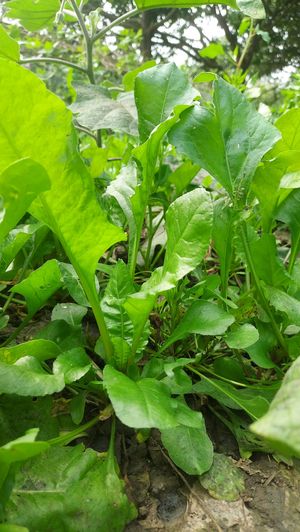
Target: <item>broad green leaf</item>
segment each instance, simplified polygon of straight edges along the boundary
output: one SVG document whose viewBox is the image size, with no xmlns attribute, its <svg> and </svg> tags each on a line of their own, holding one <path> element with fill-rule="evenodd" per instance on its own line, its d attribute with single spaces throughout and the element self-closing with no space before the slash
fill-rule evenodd
<svg viewBox="0 0 300 532">
<path fill-rule="evenodd" d="M 128 367 L 133 360 L 132 352 L 131 347 L 128 342 L 121 337 L 113 337 L 111 338 L 114 349 L 113 364 L 115 368 L 121 371 L 126 372 Z"/>
<path fill-rule="evenodd" d="M 50 181 L 43 167 L 30 159 L 22 159 L 12 164 L 5 169 L 0 177 L 0 242 L 19 221 L 26 212 L 35 198 L 42 192 L 50 188 Z"/>
<path fill-rule="evenodd" d="M 222 44 L 218 43 L 211 43 L 200 51 L 199 50 L 199 55 L 202 57 L 211 58 L 209 59 L 214 59 L 219 56 L 224 54 L 225 53 Z"/>
<path fill-rule="evenodd" d="M 210 469 L 213 461 L 213 446 L 211 441 L 206 432 L 204 420 L 201 414 L 199 413 L 199 417 L 201 417 L 202 424 L 202 428 L 196 428 L 181 426 L 170 429 L 164 430 L 161 433 L 162 442 L 173 462 L 184 471 L 191 475 L 201 475 Z"/>
<path fill-rule="evenodd" d="M 73 327 L 65 321 L 61 320 L 56 320 L 50 322 L 36 333 L 35 338 L 49 340 L 57 344 L 57 345 L 61 350 L 62 352 L 67 351 L 75 347 L 82 346 L 84 345 L 84 341 L 81 327 Z"/>
<path fill-rule="evenodd" d="M 289 271 L 291 271 L 294 265 L 296 259 L 299 252 L 300 246 L 300 219 L 299 215 L 300 201 L 300 188 L 292 191 L 289 195 L 280 205 L 278 209 L 275 214 L 276 219 L 284 222 L 288 225 L 291 232 L 292 241 L 291 244 L 291 256 L 289 262 Z M 300 159 L 300 151 L 299 153 L 299 161 Z"/>
<path fill-rule="evenodd" d="M 252 189 L 259 201 L 260 205 L 262 220 L 262 225 L 265 232 L 269 232 L 272 226 L 272 223 L 275 216 L 275 211 L 280 201 L 280 189 L 282 186 L 282 178 L 288 173 L 300 168 L 300 152 L 292 151 L 287 151 L 278 154 L 276 157 L 269 161 L 266 161 L 261 165 L 256 170 L 252 185 Z"/>
<path fill-rule="evenodd" d="M 231 458 L 221 454 L 214 453 L 213 464 L 210 470 L 199 478 L 201 485 L 206 489 L 213 498 L 232 502 L 238 500 L 245 489 L 244 477 L 242 471 L 236 466 Z"/>
<path fill-rule="evenodd" d="M 40 430 L 36 428 L 27 430 L 25 435 L 20 437 L 13 441 L 9 442 L 0 448 L 0 463 L 5 464 L 11 464 L 14 462 L 23 461 L 33 457 L 40 453 L 49 448 L 49 443 L 40 441 L 35 441 L 39 431 Z"/>
<path fill-rule="evenodd" d="M 81 444 L 75 447 L 54 447 L 45 452 L 41 456 L 30 461 L 18 472 L 12 495 L 7 507 L 5 516 L 6 520 L 21 525 L 26 526 L 32 531 L 38 531 L 49 532 L 54 530 L 58 532 L 63 531 L 81 532 L 87 530 L 94 532 L 113 530 L 120 532 L 124 529 L 127 523 L 136 517 L 136 511 L 133 504 L 129 502 L 125 493 L 124 483 L 118 476 L 111 451 L 107 458 L 100 458 L 97 452 L 90 449 L 85 450 Z"/>
<path fill-rule="evenodd" d="M 211 4 L 224 4 L 231 7 L 235 9 L 239 8 L 242 11 L 247 15 L 253 18 L 264 18 L 266 14 L 261 0 L 193 0 L 195 1 L 187 0 L 177 0 L 173 1 L 169 0 L 135 0 L 136 5 L 141 9 L 158 8 L 166 7 L 173 8 L 175 7 L 180 8 L 184 8 L 195 7 L 200 5 Z"/>
<path fill-rule="evenodd" d="M 259 332 L 259 340 L 254 344 L 245 349 L 245 350 L 249 355 L 252 361 L 258 366 L 262 368 L 267 369 L 276 367 L 276 364 L 272 360 L 270 356 L 272 352 L 277 344 L 277 340 L 271 327 L 269 324 L 261 322 L 257 322 L 256 325 Z"/>
<path fill-rule="evenodd" d="M 182 113 L 179 123 L 174 126 L 169 135 L 170 142 L 175 145 L 178 150 L 188 156 L 194 163 L 198 164 L 206 170 L 221 183 L 230 195 L 238 200 L 244 200 L 248 193 L 250 184 L 256 168 L 262 157 L 281 136 L 276 128 L 266 121 L 254 108 L 238 90 L 220 78 L 214 82 L 214 110 L 212 111 L 204 107 L 196 106 Z"/>
<path fill-rule="evenodd" d="M 83 306 L 72 303 L 61 303 L 63 304 L 58 304 L 53 308 L 51 316 L 52 321 L 59 320 L 63 320 L 73 327 L 80 327 L 82 320 L 87 312 L 87 308 Z"/>
<path fill-rule="evenodd" d="M 224 339 L 229 348 L 236 349 L 244 349 L 252 345 L 258 341 L 259 337 L 259 333 L 257 329 L 252 325 L 248 323 L 241 325 L 232 330 L 226 335 Z"/>
<path fill-rule="evenodd" d="M 162 430 L 172 428 L 181 425 L 197 428 L 202 428 L 202 421 L 197 412 L 192 411 L 184 404 L 171 398 L 170 393 L 166 385 L 152 378 L 146 378 L 138 381 L 134 381 L 130 379 L 125 375 L 115 370 L 112 366 L 106 365 L 103 372 L 104 380 L 104 384 L 117 416 L 126 425 L 135 428 L 157 428 Z"/>
<path fill-rule="evenodd" d="M 18 62 L 20 58 L 19 44 L 14 39 L 10 37 L 3 27 L 4 26 L 0 25 L 0 56 L 1 56 L 7 59 Z"/>
<path fill-rule="evenodd" d="M 63 375 L 65 383 L 68 384 L 78 380 L 86 374 L 91 368 L 91 361 L 84 351 L 81 347 L 77 347 L 58 355 L 53 364 L 53 371 L 54 375 Z"/>
<path fill-rule="evenodd" d="M 15 394 L 23 396 L 42 396 L 59 392 L 63 389 L 65 385 L 64 378 L 62 374 L 55 375 L 48 373 L 42 368 L 41 364 L 36 358 L 29 356 L 24 356 L 16 361 L 15 363 L 9 363 L 0 361 L 0 393 Z"/>
<path fill-rule="evenodd" d="M 0 171 L 7 166 L 21 157 L 32 157 L 46 169 L 51 182 L 51 190 L 38 196 L 29 210 L 34 216 L 49 226 L 56 233 L 80 279 L 97 319 L 99 306 L 97 292 L 95 286 L 95 271 L 100 256 L 112 245 L 126 237 L 122 231 L 107 221 L 106 215 L 101 209 L 97 200 L 92 179 L 77 152 L 77 141 L 72 124 L 72 116 L 60 99 L 46 89 L 45 85 L 32 73 L 13 63 L 0 60 L 0 77 L 2 82 L 0 89 L 0 150 L 3 155 L 0 162 Z M 8 100 L 11 106 L 6 106 Z"/>
<path fill-rule="evenodd" d="M 75 85 L 77 96 L 76 102 L 69 107 L 75 115 L 77 122 L 81 125 L 93 130 L 106 129 L 110 129 L 136 136 L 138 135 L 137 122 L 137 116 L 133 93 L 129 92 L 119 95 L 117 99 L 112 99 L 109 94 L 109 91 L 94 85 Z"/>
<path fill-rule="evenodd" d="M 254 388 L 252 389 L 249 388 L 237 389 L 232 385 L 226 382 L 220 380 L 208 378 L 203 378 L 200 382 L 196 383 L 193 388 L 194 392 L 210 396 L 226 407 L 232 409 L 243 410 L 254 420 L 259 418 L 267 412 L 269 405 L 269 397 L 267 398 L 262 394 L 260 395 L 259 391 Z"/>
<path fill-rule="evenodd" d="M 269 410 L 266 415 L 251 425 L 251 430 L 259 436 L 267 439 L 276 450 L 283 454 L 292 455 L 300 457 L 300 434 L 299 430 L 300 420 L 299 400 L 300 382 L 300 356 L 292 365 L 284 377 L 281 387 L 272 402 Z"/>
<path fill-rule="evenodd" d="M 24 296 L 26 300 L 28 310 L 28 314 L 31 318 L 48 300 L 61 286 L 61 276 L 57 261 L 54 258 L 45 263 L 39 268 L 31 273 L 28 277 L 16 285 L 11 290 L 12 292 L 20 294 Z"/>
<path fill-rule="evenodd" d="M 300 108 L 291 109 L 281 116 L 276 122 L 276 127 L 281 131 L 282 137 L 277 143 L 274 147 L 271 152 L 270 157 L 274 157 L 280 153 L 285 152 L 289 150 L 300 150 Z"/>
<path fill-rule="evenodd" d="M 284 313 L 287 317 L 289 321 L 292 325 L 300 326 L 300 301 L 283 291 L 271 286 L 265 286 L 265 292 L 272 306 L 277 310 Z"/>
<path fill-rule="evenodd" d="M 23 27 L 30 31 L 34 31 L 42 29 L 49 26 L 54 22 L 55 16 L 61 6 L 59 0 L 11 0 L 5 3 L 7 10 L 7 16 L 12 19 L 17 19 Z"/>
<path fill-rule="evenodd" d="M 182 71 L 173 63 L 166 63 L 168 64 L 159 65 L 139 73 L 135 81 L 135 98 L 138 114 L 139 130 L 141 141 L 145 142 L 155 127 L 166 120 L 172 112 L 175 106 L 185 104 L 190 104 L 198 93 L 193 89 L 189 82 L 187 75 Z"/>
<path fill-rule="evenodd" d="M 7 363 L 12 364 L 21 358 L 25 356 L 30 356 L 35 358 L 40 361 L 44 361 L 50 359 L 56 358 L 61 352 L 61 351 L 57 344 L 49 340 L 36 339 L 13 346 L 0 348 L 0 360 Z"/>
<path fill-rule="evenodd" d="M 44 441 L 59 436 L 59 416 L 55 415 L 55 403 L 52 397 L 48 396 L 36 398 L 13 395 L 8 395 L 2 394 L 0 397 L 0 423 L 1 427 L 0 440 L 0 445 L 4 445 L 9 441 L 22 436 L 25 432 L 33 427 L 39 428 L 37 440 Z"/>
<path fill-rule="evenodd" d="M 184 338 L 190 334 L 211 335 L 223 335 L 231 324 L 235 321 L 233 316 L 217 305 L 208 301 L 200 300 L 199 301 L 195 301 L 187 311 L 183 318 L 163 346 L 163 350 L 164 350 L 178 340 Z"/>
<path fill-rule="evenodd" d="M 150 60 L 145 62 L 134 70 L 128 72 L 123 76 L 122 81 L 125 91 L 132 91 L 134 90 L 135 80 L 138 74 L 143 71 L 153 67 L 157 64 L 154 60 Z"/>
<path fill-rule="evenodd" d="M 275 287 L 280 287 L 288 285 L 289 281 L 289 277 L 280 258 L 278 257 L 275 238 L 273 235 L 263 234 L 261 238 L 257 240 L 251 240 L 249 243 L 252 259 L 252 265 L 255 269 L 256 273 L 260 280 L 264 281 L 266 284 L 270 284 Z"/>
</svg>

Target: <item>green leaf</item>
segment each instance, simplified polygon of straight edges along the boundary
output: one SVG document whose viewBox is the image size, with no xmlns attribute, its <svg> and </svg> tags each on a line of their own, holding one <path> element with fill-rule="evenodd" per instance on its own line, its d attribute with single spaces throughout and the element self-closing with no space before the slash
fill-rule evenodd
<svg viewBox="0 0 300 532">
<path fill-rule="evenodd" d="M 31 205 L 30 212 L 37 218 L 49 226 L 59 239 L 79 277 L 86 294 L 94 311 L 98 324 L 100 324 L 98 296 L 95 285 L 95 271 L 100 256 L 112 245 L 126 237 L 121 229 L 108 222 L 106 214 L 102 211 L 98 203 L 92 179 L 77 152 L 77 141 L 72 123 L 72 116 L 60 99 L 46 89 L 45 85 L 32 73 L 13 63 L 0 60 L 0 77 L 2 82 L 0 89 L 0 150 L 3 155 L 0 162 L 0 170 L 21 157 L 34 157 L 46 170 L 51 182 L 51 190 L 42 194 Z M 5 105 L 9 99 L 11 106 Z M 14 114 L 9 111 L 14 108 Z M 14 135 L 17 129 L 19 135 Z"/>
<path fill-rule="evenodd" d="M 87 312 L 87 308 L 83 306 L 72 303 L 61 303 L 63 304 L 58 304 L 53 308 L 51 316 L 52 321 L 59 320 L 63 320 L 73 327 L 80 327 L 82 320 Z"/>
<path fill-rule="evenodd" d="M 199 478 L 201 485 L 206 489 L 213 498 L 232 502 L 238 500 L 245 489 L 244 477 L 242 472 L 239 468 L 235 466 L 232 459 L 222 454 L 215 453 L 214 455 L 212 468 L 206 473 Z"/>
<path fill-rule="evenodd" d="M 129 92 L 119 95 L 116 100 L 111 98 L 108 91 L 100 87 L 93 85 L 75 85 L 77 96 L 76 102 L 69 107 L 75 115 L 78 123 L 92 130 L 106 129 L 110 129 L 136 136 L 138 135 L 137 122 L 137 114 L 134 100 L 133 93 Z"/>
<path fill-rule="evenodd" d="M 167 64 L 159 65 L 139 73 L 135 81 L 135 98 L 138 114 L 139 130 L 141 141 L 145 142 L 150 134 L 156 126 L 167 119 L 172 112 L 175 106 L 185 104 L 190 104 L 195 96 L 198 94 L 192 87 L 189 82 L 187 75 L 182 71 L 172 62 Z"/>
<path fill-rule="evenodd" d="M 58 265 L 60 269 L 62 281 L 65 287 L 68 291 L 71 296 L 78 305 L 85 306 L 90 306 L 82 287 L 78 276 L 74 268 L 71 264 L 58 262 Z"/>
<path fill-rule="evenodd" d="M 300 150 L 300 108 L 291 109 L 282 115 L 276 122 L 276 127 L 281 131 L 282 137 L 277 143 L 272 150 L 269 156 L 270 158 L 274 157 L 280 153 L 290 150 Z"/>
<path fill-rule="evenodd" d="M 23 247 L 26 243 L 41 227 L 40 223 L 21 225 L 11 230 L 5 238 L 0 244 L 0 271 L 6 271 L 8 267 L 14 259 L 18 253 Z"/>
<path fill-rule="evenodd" d="M 197 428 L 201 428 L 202 421 L 197 412 L 193 411 L 183 404 L 170 397 L 170 393 L 167 386 L 161 382 L 151 378 L 146 378 L 135 382 L 109 365 L 106 365 L 103 372 L 104 380 L 104 384 L 117 416 L 125 425 L 135 428 L 157 428 L 162 430 L 172 428 L 181 425 Z"/>
<path fill-rule="evenodd" d="M 17 19 L 23 27 L 30 31 L 35 31 L 47 27 L 53 23 L 56 15 L 60 7 L 60 3 L 59 0 L 11 0 L 5 4 L 7 9 L 6 16 L 12 19 Z"/>
<path fill-rule="evenodd" d="M 211 335 L 223 335 L 231 324 L 235 321 L 233 316 L 217 305 L 208 301 L 201 300 L 199 301 L 195 301 L 188 310 L 179 324 L 165 343 L 162 350 L 164 350 L 178 340 L 184 338 L 190 334 Z"/>
<path fill-rule="evenodd" d="M 266 14 L 261 0 L 193 0 L 195 1 L 187 0 L 177 0 L 173 1 L 169 0 L 135 0 L 136 5 L 139 9 L 160 8 L 166 7 L 173 8 L 175 7 L 180 8 L 184 8 L 195 7 L 200 5 L 211 4 L 223 4 L 231 7 L 236 9 L 238 8 L 242 11 L 247 15 L 253 18 L 265 18 Z"/>
<path fill-rule="evenodd" d="M 233 255 L 233 245 L 234 229 L 235 213 L 231 206 L 223 199 L 214 202 L 213 207 L 214 214 L 212 238 L 214 247 L 218 254 L 220 262 L 220 270 L 222 289 L 222 293 L 225 297 L 227 294 L 228 283 Z"/>
<path fill-rule="evenodd" d="M 253 362 L 260 367 L 266 369 L 273 368 L 277 366 L 271 359 L 270 355 L 274 349 L 277 344 L 277 340 L 270 325 L 266 323 L 257 322 L 257 328 L 259 332 L 259 340 L 254 344 L 245 349 L 248 354 Z"/>
<path fill-rule="evenodd" d="M 135 80 L 138 74 L 143 71 L 148 69 L 154 67 L 156 64 L 155 60 L 150 60 L 145 62 L 134 70 L 128 72 L 123 76 L 122 81 L 125 91 L 132 91 L 134 90 Z"/>
<path fill-rule="evenodd" d="M 81 347 L 76 347 L 59 355 L 56 359 L 53 364 L 53 374 L 58 376 L 63 375 L 65 383 L 68 384 L 78 380 L 86 374 L 91 368 L 91 362 L 89 358 Z"/>
<path fill-rule="evenodd" d="M 43 396 L 61 391 L 65 385 L 63 374 L 55 375 L 47 373 L 42 367 L 40 363 L 36 358 L 29 356 L 24 356 L 12 364 L 0 361 L 0 393 L 15 394 L 23 396 Z"/>
<path fill-rule="evenodd" d="M 57 344 L 49 340 L 33 340 L 19 344 L 13 346 L 0 348 L 0 360 L 9 364 L 13 364 L 14 363 L 21 358 L 25 356 L 30 356 L 35 358 L 40 361 L 44 361 L 49 359 L 56 358 L 61 352 L 61 351 Z"/>
<path fill-rule="evenodd" d="M 35 441 L 39 431 L 37 428 L 33 428 L 27 431 L 26 431 L 25 435 L 20 437 L 13 441 L 9 442 L 0 448 L 0 463 L 5 464 L 11 464 L 15 462 L 23 461 L 33 457 L 40 453 L 49 448 L 49 444 L 47 442 Z"/>
<path fill-rule="evenodd" d="M 1 427 L 0 440 L 0 445 L 3 445 L 10 441 L 22 436 L 25 432 L 33 427 L 39 428 L 37 440 L 44 441 L 59 436 L 59 425 L 58 420 L 59 416 L 54 415 L 55 409 L 55 404 L 52 397 L 48 396 L 36 398 L 13 395 L 6 395 L 2 394 L 0 397 L 0 423 Z"/>
<path fill-rule="evenodd" d="M 201 428 L 196 428 L 181 426 L 166 430 L 161 431 L 162 442 L 173 462 L 184 471 L 191 475 L 201 475 L 210 469 L 213 461 L 213 446 L 211 441 L 206 432 L 204 420 L 201 414 L 199 413 L 199 417 L 201 418 L 202 426 Z"/>
<path fill-rule="evenodd" d="M 175 185 L 177 195 L 181 195 L 187 186 L 197 174 L 201 168 L 197 165 L 193 164 L 189 161 L 186 161 L 179 166 L 174 172 L 168 176 L 168 182 Z"/>
<path fill-rule="evenodd" d="M 199 56 L 214 59 L 220 55 L 224 55 L 224 50 L 223 46 L 219 43 L 211 43 L 200 51 L 199 52 Z"/>
<path fill-rule="evenodd" d="M 300 326 L 300 301 L 283 291 L 271 286 L 265 286 L 265 292 L 272 306 L 277 310 L 284 313 L 287 317 L 289 321 L 292 325 Z"/>
<path fill-rule="evenodd" d="M 267 284 L 270 284 L 275 287 L 287 286 L 289 283 L 289 277 L 282 262 L 278 256 L 275 237 L 269 234 L 263 234 L 262 237 L 257 240 L 251 240 L 249 243 L 253 265 L 258 277 Z"/>
<path fill-rule="evenodd" d="M 28 314 L 31 318 L 35 314 L 62 285 L 60 272 L 57 261 L 54 258 L 45 263 L 39 268 L 31 273 L 28 277 L 16 285 L 11 290 L 12 292 L 21 294 L 25 297 L 28 309 Z"/>
<path fill-rule="evenodd" d="M 291 256 L 289 262 L 289 271 L 291 271 L 295 263 L 300 247 L 300 221 L 299 217 L 300 197 L 300 188 L 292 191 L 289 195 L 280 205 L 275 215 L 276 219 L 284 222 L 288 225 L 291 232 L 292 239 L 291 246 Z"/>
<path fill-rule="evenodd" d="M 20 54 L 19 45 L 14 39 L 10 37 L 3 27 L 4 26 L 0 25 L 0 56 L 1 56 L 7 59 L 18 62 L 20 58 Z"/>
<path fill-rule="evenodd" d="M 26 212 L 34 199 L 42 192 L 50 188 L 50 181 L 43 167 L 30 159 L 24 159 L 16 162 L 7 167 L 0 177 L 0 242 L 19 221 Z"/>
<path fill-rule="evenodd" d="M 113 457 L 109 454 L 108 458 L 100 458 L 97 452 L 90 449 L 85 450 L 81 444 L 75 447 L 55 447 L 50 449 L 37 458 L 26 463 L 17 475 L 12 495 L 6 511 L 6 520 L 28 527 L 32 532 L 37 531 L 49 532 L 54 530 L 58 532 L 68 531 L 79 532 L 86 530 L 93 532 L 112 530 L 112 524 L 115 532 L 121 532 L 127 523 L 136 517 L 136 511 L 132 503 L 128 501 L 124 488 L 124 482 L 119 479 Z"/>
<path fill-rule="evenodd" d="M 212 111 L 204 107 L 196 106 L 183 112 L 179 122 L 172 129 L 169 135 L 169 140 L 181 152 L 188 156 L 194 163 L 198 164 L 206 170 L 221 183 L 230 195 L 242 200 L 246 197 L 255 170 L 262 157 L 280 137 L 279 132 L 261 116 L 238 90 L 218 77 L 214 84 L 214 110 Z"/>
<path fill-rule="evenodd" d="M 210 396 L 216 400 L 221 404 L 231 409 L 243 410 L 254 420 L 264 415 L 267 411 L 269 406 L 269 401 L 265 396 L 259 394 L 258 390 L 249 388 L 237 389 L 232 385 L 226 382 L 220 380 L 208 378 L 203 378 L 200 382 L 196 383 L 193 388 L 194 392 Z"/>
<path fill-rule="evenodd" d="M 247 15 L 255 19 L 262 19 L 266 17 L 266 14 L 264 6 L 262 0 L 237 0 L 237 4 L 240 10 Z"/>
<path fill-rule="evenodd" d="M 21 526 L 10 524 L 0 524 L 0 532 L 30 532 L 29 529 Z"/>
<path fill-rule="evenodd" d="M 259 338 L 259 334 L 257 329 L 252 325 L 248 323 L 241 325 L 232 330 L 226 335 L 224 339 L 229 348 L 236 349 L 244 349 L 252 345 L 257 342 Z"/>
<path fill-rule="evenodd" d="M 300 420 L 299 401 L 300 379 L 300 357 L 292 365 L 284 377 L 281 387 L 272 402 L 269 410 L 266 415 L 251 425 L 251 430 L 259 436 L 267 439 L 276 450 L 285 455 L 300 457 L 300 435 L 299 430 Z"/>
</svg>

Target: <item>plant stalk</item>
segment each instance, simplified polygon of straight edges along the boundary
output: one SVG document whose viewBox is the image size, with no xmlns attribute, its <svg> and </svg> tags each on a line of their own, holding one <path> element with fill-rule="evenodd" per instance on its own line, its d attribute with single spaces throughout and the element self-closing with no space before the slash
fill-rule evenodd
<svg viewBox="0 0 300 532">
<path fill-rule="evenodd" d="M 97 41 L 99 39 L 108 33 L 111 29 L 117 25 L 118 25 L 132 17 L 138 14 L 141 11 L 137 8 L 134 9 L 124 14 L 117 18 L 105 27 L 100 30 L 95 34 L 93 38 L 93 42 Z"/>
<path fill-rule="evenodd" d="M 69 61 L 60 58 L 48 57 L 31 57 L 29 58 L 24 58 L 19 60 L 20 64 L 37 63 L 55 63 L 70 67 L 71 68 L 76 69 L 80 71 L 85 74 L 87 74 L 87 69 L 81 66 Z"/>
</svg>

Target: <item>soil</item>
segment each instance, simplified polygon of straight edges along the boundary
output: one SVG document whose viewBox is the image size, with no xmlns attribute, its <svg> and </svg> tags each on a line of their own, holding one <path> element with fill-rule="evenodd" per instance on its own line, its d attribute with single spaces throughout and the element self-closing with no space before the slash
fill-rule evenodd
<svg viewBox="0 0 300 532">
<path fill-rule="evenodd" d="M 234 460 L 235 465 L 243 472 L 245 483 L 245 491 L 236 502 L 228 502 L 214 499 L 201 486 L 198 478 L 185 475 L 170 463 L 161 445 L 158 434 L 154 432 L 147 443 L 137 444 L 132 437 L 131 445 L 127 451 L 127 462 L 123 468 L 127 484 L 128 492 L 138 508 L 138 518 L 127 526 L 126 532 L 161 531 L 185 532 L 212 531 L 255 532 L 300 532 L 300 464 L 296 463 L 293 468 L 277 463 L 272 457 L 262 454 L 256 455 L 250 460 Z"/>
</svg>

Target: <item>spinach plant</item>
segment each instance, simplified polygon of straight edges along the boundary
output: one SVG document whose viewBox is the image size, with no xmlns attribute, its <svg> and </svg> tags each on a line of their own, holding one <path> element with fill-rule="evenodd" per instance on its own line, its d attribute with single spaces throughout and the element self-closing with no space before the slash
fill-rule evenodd
<svg viewBox="0 0 300 532">
<path fill-rule="evenodd" d="M 0 413 L 4 426 L 0 451 L 1 520 L 35 530 L 47 530 L 49 519 L 56 530 L 108 530 L 112 522 L 118 531 L 137 515 L 133 504 L 127 499 L 114 456 L 115 418 L 139 432 L 138 438 L 147 438 L 150 428 L 160 429 L 163 445 L 176 465 L 189 474 L 200 475 L 209 470 L 213 461 L 213 446 L 202 415 L 193 402 L 196 397 L 208 398 L 208 407 L 235 435 L 243 457 L 256 450 L 278 452 L 283 456 L 299 455 L 296 397 L 300 317 L 299 266 L 300 227 L 298 219 L 300 128 L 300 109 L 292 109 L 273 124 L 258 113 L 239 90 L 213 74 L 201 78 L 213 80 L 212 99 L 203 100 L 199 83 L 194 86 L 176 64 L 147 64 L 124 76 L 121 89 L 100 85 L 92 56 L 98 40 L 124 19 L 148 8 L 174 6 L 174 2 L 136 1 L 137 8 L 99 30 L 99 12 L 86 15 L 76 0 L 66 2 L 10 0 L 6 5 L 8 20 L 17 19 L 26 30 L 35 31 L 65 19 L 78 22 L 85 42 L 86 65 L 50 57 L 46 59 L 74 70 L 83 80 L 73 86 L 77 96 L 70 109 L 32 72 L 18 63 L 39 64 L 44 58 L 19 57 L 19 46 L 1 27 L 0 34 L 0 189 L 1 193 L 0 260 L 4 303 L 0 319 L 3 339 L 0 355 Z M 82 445 L 63 447 L 107 419 L 111 419 L 111 442 L 104 456 Z M 260 1 L 218 1 L 258 19 L 265 15 Z M 20 333 L 42 315 L 41 309 L 51 310 L 51 321 L 22 343 Z M 67 429 L 50 414 L 62 397 L 66 397 Z M 290 228 L 291 247 L 276 246 L 283 227 Z M 11 329 L 9 320 L 15 308 L 23 308 L 18 326 Z M 94 338 L 82 324 L 91 324 L 95 320 L 99 333 Z M 178 8 L 208 3 L 179 1 Z M 280 386 L 285 369 L 291 366 L 274 401 L 269 405 Z M 15 427 L 15 418 L 23 419 L 25 407 L 29 418 Z M 282 412 L 288 406 L 289 417 Z"/>
</svg>

